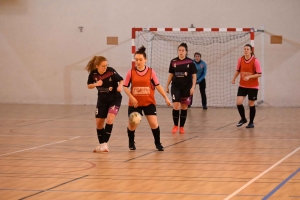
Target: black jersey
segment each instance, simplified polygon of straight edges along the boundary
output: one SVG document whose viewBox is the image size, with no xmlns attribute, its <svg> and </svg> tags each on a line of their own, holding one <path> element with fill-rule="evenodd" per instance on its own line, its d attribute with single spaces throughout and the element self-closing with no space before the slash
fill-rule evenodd
<svg viewBox="0 0 300 200">
<path fill-rule="evenodd" d="M 122 97 L 121 93 L 117 91 L 118 83 L 120 81 L 124 79 L 111 67 L 107 67 L 107 69 L 105 73 L 101 75 L 99 73 L 97 69 L 91 71 L 88 78 L 87 84 L 91 84 L 95 83 L 99 80 L 103 80 L 103 84 L 101 86 L 97 86 L 98 92 L 98 101 L 107 102 L 114 100 L 117 98 L 121 98 Z"/>
<path fill-rule="evenodd" d="M 182 60 L 179 59 L 179 57 L 175 57 L 177 58 L 172 59 L 170 63 L 169 69 L 169 73 L 173 74 L 172 85 L 172 86 L 182 88 L 191 88 L 192 86 L 192 74 L 196 74 L 197 73 L 197 69 L 194 63 L 193 64 L 193 60 L 187 57 Z"/>
</svg>

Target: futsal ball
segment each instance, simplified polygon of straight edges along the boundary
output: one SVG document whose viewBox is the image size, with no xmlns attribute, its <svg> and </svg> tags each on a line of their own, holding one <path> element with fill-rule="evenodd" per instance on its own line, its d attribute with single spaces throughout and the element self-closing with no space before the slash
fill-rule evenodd
<svg viewBox="0 0 300 200">
<path fill-rule="evenodd" d="M 141 122 L 141 118 L 142 118 L 140 113 L 138 112 L 132 112 L 129 116 L 129 120 L 131 124 L 136 125 L 140 123 Z"/>
</svg>

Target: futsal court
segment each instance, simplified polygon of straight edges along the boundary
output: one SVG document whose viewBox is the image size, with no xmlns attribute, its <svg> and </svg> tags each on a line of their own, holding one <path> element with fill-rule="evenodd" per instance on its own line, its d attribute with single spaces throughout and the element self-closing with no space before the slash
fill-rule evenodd
<svg viewBox="0 0 300 200">
<path fill-rule="evenodd" d="M 236 124 L 239 120 L 238 110 L 234 108 L 214 108 L 210 107 L 206 110 L 193 107 L 189 109 L 185 128 L 186 134 L 171 134 L 173 124 L 171 116 L 172 108 L 159 107 L 157 112 L 161 131 L 161 141 L 166 150 L 162 152 L 156 151 L 151 131 L 144 116 L 136 132 L 136 151 L 129 150 L 126 128 L 127 120 L 127 106 L 122 106 L 114 124 L 112 135 L 109 142 L 109 153 L 93 153 L 93 149 L 98 145 L 95 128 L 94 115 L 95 106 L 63 105 L 32 105 L 0 104 L 0 144 L 0 199 L 26 199 L 30 200 L 45 199 L 99 199 L 103 200 L 112 199 L 169 199 L 220 200 L 225 199 L 240 200 L 273 199 L 300 199 L 300 129 L 299 125 L 300 115 L 299 108 L 287 108 L 257 107 L 257 112 L 254 129 L 246 129 L 244 125 L 237 129 Z M 246 109 L 247 116 L 250 111 Z"/>
</svg>

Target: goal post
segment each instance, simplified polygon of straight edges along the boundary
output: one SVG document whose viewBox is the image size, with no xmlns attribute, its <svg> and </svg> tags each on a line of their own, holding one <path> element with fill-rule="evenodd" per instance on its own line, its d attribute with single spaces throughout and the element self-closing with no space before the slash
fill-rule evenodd
<svg viewBox="0 0 300 200">
<path fill-rule="evenodd" d="M 132 28 L 132 67 L 135 67 L 134 55 L 138 48 L 143 45 L 146 49 L 147 59 L 147 66 L 154 69 L 163 88 L 165 88 L 167 80 L 170 61 L 177 56 L 177 49 L 180 43 L 185 42 L 188 46 L 188 57 L 193 58 L 195 52 L 201 53 L 201 59 L 207 63 L 206 85 L 207 105 L 211 107 L 236 107 L 236 97 L 238 85 L 238 77 L 235 84 L 231 84 L 231 80 L 234 74 L 238 58 L 243 55 L 243 48 L 245 44 L 250 44 L 254 47 L 254 28 Z M 199 86 L 197 84 L 193 98 L 193 107 L 202 107 L 201 98 L 199 90 Z M 157 93 L 155 94 L 157 105 L 165 106 L 165 100 Z"/>
</svg>

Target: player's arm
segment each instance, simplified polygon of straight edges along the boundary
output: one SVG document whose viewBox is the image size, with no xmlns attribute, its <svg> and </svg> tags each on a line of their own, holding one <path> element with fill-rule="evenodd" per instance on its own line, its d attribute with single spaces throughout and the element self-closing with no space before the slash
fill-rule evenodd
<svg viewBox="0 0 300 200">
<path fill-rule="evenodd" d="M 252 78 L 258 78 L 262 76 L 261 72 L 262 73 L 260 64 L 258 60 L 259 59 L 255 59 L 254 63 L 255 73 L 256 74 L 249 75 L 244 78 L 246 81 Z"/>
<path fill-rule="evenodd" d="M 88 78 L 87 85 L 88 89 L 92 89 L 96 87 L 97 86 L 101 86 L 103 83 L 101 79 L 97 81 L 95 81 L 91 74 L 90 74 Z"/>
<path fill-rule="evenodd" d="M 174 74 L 170 73 L 169 74 L 166 85 L 166 93 L 169 93 L 169 86 L 173 78 Z"/>
<path fill-rule="evenodd" d="M 192 61 L 192 65 L 190 67 L 190 72 L 192 75 L 192 87 L 190 89 L 190 95 L 193 95 L 194 94 L 195 86 L 196 88 L 197 76 L 197 70 L 196 66 Z"/>
<path fill-rule="evenodd" d="M 117 88 L 117 91 L 120 92 L 122 91 L 123 83 L 125 81 L 121 80 L 120 80 L 118 84 L 119 84 Z"/>
<path fill-rule="evenodd" d="M 138 106 L 138 102 L 134 96 L 132 94 L 129 88 L 131 81 L 131 71 L 130 69 L 127 73 L 127 74 L 123 83 L 123 88 L 126 95 L 128 96 L 129 100 L 134 107 L 137 107 Z"/>
<path fill-rule="evenodd" d="M 138 101 L 136 99 L 131 93 L 130 89 L 127 87 L 125 86 L 123 87 L 124 89 L 125 94 L 129 97 L 129 100 L 134 107 L 138 107 Z"/>
<path fill-rule="evenodd" d="M 162 86 L 161 85 L 157 85 L 156 88 L 161 95 L 162 95 L 165 100 L 166 103 L 169 107 L 171 104 L 171 103 L 164 90 Z"/>
<path fill-rule="evenodd" d="M 239 58 L 238 61 L 236 68 L 236 70 L 234 74 L 233 78 L 231 82 L 233 84 L 235 84 L 235 81 L 238 76 L 240 72 L 241 64 L 241 58 Z"/>
<path fill-rule="evenodd" d="M 193 95 L 194 93 L 194 92 L 196 85 L 196 78 L 197 78 L 195 73 L 193 74 L 192 75 L 192 86 L 190 90 L 190 95 Z"/>
<path fill-rule="evenodd" d="M 235 84 L 235 81 L 240 72 L 239 71 L 235 71 L 234 77 L 233 78 L 231 82 L 233 84 Z"/>
</svg>

